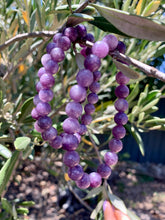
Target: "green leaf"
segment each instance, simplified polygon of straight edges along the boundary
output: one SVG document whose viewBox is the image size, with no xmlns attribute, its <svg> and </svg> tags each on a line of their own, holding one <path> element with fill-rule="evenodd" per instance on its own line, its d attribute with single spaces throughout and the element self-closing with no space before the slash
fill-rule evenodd
<svg viewBox="0 0 165 220">
<path fill-rule="evenodd" d="M 14 145 L 16 149 L 16 150 L 20 151 L 25 150 L 28 146 L 30 144 L 31 140 L 29 137 L 20 137 L 16 138 L 16 140 L 14 141 Z"/>
<path fill-rule="evenodd" d="M 150 127 L 158 125 L 165 124 L 165 118 L 153 117 L 152 119 L 146 120 L 144 124 L 146 127 Z"/>
<path fill-rule="evenodd" d="M 34 148 L 33 144 L 32 146 L 30 146 L 23 151 L 22 159 L 24 160 L 28 158 L 31 154 Z"/>
<path fill-rule="evenodd" d="M 165 37 L 165 25 L 159 23 L 154 20 L 147 18 L 141 17 L 143 16 L 132 15 L 126 12 L 119 10 L 106 7 L 94 4 L 90 4 L 98 10 L 100 14 L 116 27 L 118 29 L 124 33 L 128 35 L 136 38 L 149 40 L 154 41 L 164 41 Z"/>
<path fill-rule="evenodd" d="M 115 60 L 113 60 L 113 61 L 118 69 L 125 75 L 131 79 L 138 79 L 140 76 L 140 74 L 135 71 L 131 69 L 126 65 L 122 63 Z"/>
<path fill-rule="evenodd" d="M 88 22 L 93 25 L 94 25 L 100 29 L 106 32 L 108 32 L 118 34 L 122 36 L 129 37 L 129 36 L 125 34 L 118 29 L 113 25 L 107 21 L 104 17 L 94 17 L 94 20 Z"/>
<path fill-rule="evenodd" d="M 31 206 L 34 206 L 35 204 L 35 202 L 33 201 L 24 201 L 17 204 L 20 206 L 29 207 Z"/>
<path fill-rule="evenodd" d="M 19 213 L 18 214 L 26 215 L 30 212 L 29 211 L 27 208 L 21 207 L 19 208 L 18 208 L 15 210 Z"/>
<path fill-rule="evenodd" d="M 35 9 L 32 13 L 30 19 L 30 31 L 32 32 L 34 30 L 36 19 L 36 10 L 38 9 Z"/>
<path fill-rule="evenodd" d="M 165 54 L 165 44 L 162 45 L 156 50 L 154 55 L 153 56 L 153 57 L 157 58 L 155 57 L 159 57 Z"/>
<path fill-rule="evenodd" d="M 13 2 L 13 0 L 7 0 L 7 3 L 6 8 L 8 8 Z"/>
<path fill-rule="evenodd" d="M 128 103 L 130 103 L 136 98 L 139 93 L 139 83 L 137 82 L 131 92 L 127 98 Z"/>
<path fill-rule="evenodd" d="M 120 198 L 113 194 L 108 191 L 108 196 L 113 206 L 118 209 L 125 214 L 127 214 L 127 209 L 124 203 Z"/>
<path fill-rule="evenodd" d="M 78 24 L 83 22 L 88 21 L 94 20 L 94 18 L 92 16 L 80 13 L 74 13 L 68 17 L 67 24 L 65 25 L 70 26 L 74 26 Z"/>
<path fill-rule="evenodd" d="M 102 208 L 103 206 L 104 201 L 103 200 L 99 201 L 99 202 L 96 207 L 93 211 L 90 216 L 90 220 L 91 219 L 95 220 L 98 214 Z"/>
<path fill-rule="evenodd" d="M 13 170 L 15 166 L 18 159 L 20 153 L 19 151 L 15 151 L 12 156 L 13 157 L 9 158 L 3 166 L 0 171 L 0 196 L 1 196 L 3 192 L 6 187 L 11 176 Z"/>
<path fill-rule="evenodd" d="M 134 212 L 128 209 L 127 210 L 127 214 L 130 218 L 132 220 L 140 220 L 140 219 L 136 214 L 135 216 Z"/>
<path fill-rule="evenodd" d="M 134 129 L 136 128 L 133 126 L 131 126 L 131 133 L 134 138 L 136 141 L 139 147 L 140 151 L 143 156 L 145 155 L 144 146 L 142 139 L 138 131 Z"/>
<path fill-rule="evenodd" d="M 11 214 L 12 215 L 13 215 L 12 210 L 12 206 L 9 201 L 5 198 L 1 198 L 2 207 L 5 211 L 6 209 L 6 212 Z"/>
<path fill-rule="evenodd" d="M 85 200 L 86 200 L 94 197 L 99 194 L 103 191 L 103 187 L 101 186 L 97 188 L 95 188 L 89 191 L 87 195 L 82 199 Z"/>
<path fill-rule="evenodd" d="M 23 103 L 23 104 L 20 111 L 21 111 L 20 116 L 19 114 L 18 122 L 22 122 L 31 112 L 34 106 L 33 101 L 33 97 L 32 97 L 28 99 Z"/>
<path fill-rule="evenodd" d="M 149 16 L 150 15 L 157 10 L 159 6 L 161 1 L 156 1 L 154 0 L 150 2 L 145 8 L 142 14 L 144 16 Z"/>
<path fill-rule="evenodd" d="M 141 110 L 142 111 L 146 111 L 157 104 L 159 102 L 159 98 L 156 98 L 156 99 L 150 102 L 144 106 Z"/>
<path fill-rule="evenodd" d="M 9 159 L 12 155 L 11 151 L 6 147 L 0 144 L 0 155 L 7 159 Z"/>
</svg>

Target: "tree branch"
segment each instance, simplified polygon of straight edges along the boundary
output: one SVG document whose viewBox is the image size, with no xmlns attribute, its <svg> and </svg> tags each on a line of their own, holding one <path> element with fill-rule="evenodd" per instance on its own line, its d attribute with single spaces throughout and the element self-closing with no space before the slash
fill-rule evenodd
<svg viewBox="0 0 165 220">
<path fill-rule="evenodd" d="M 143 72 L 146 73 L 147 76 L 151 77 L 156 78 L 164 82 L 165 82 L 165 73 L 164 73 L 160 71 L 155 68 L 141 62 L 133 58 L 127 56 L 118 52 L 119 51 L 115 51 L 111 53 L 111 56 L 116 59 L 118 59 L 122 61 L 127 63 L 136 67 Z"/>
<path fill-rule="evenodd" d="M 34 32 L 28 33 L 18 34 L 18 35 L 10 39 L 4 43 L 5 44 L 0 45 L 0 51 L 4 50 L 5 48 L 9 46 L 15 42 L 29 38 L 40 37 L 52 37 L 58 32 L 56 31 L 36 31 L 38 32 Z"/>
</svg>

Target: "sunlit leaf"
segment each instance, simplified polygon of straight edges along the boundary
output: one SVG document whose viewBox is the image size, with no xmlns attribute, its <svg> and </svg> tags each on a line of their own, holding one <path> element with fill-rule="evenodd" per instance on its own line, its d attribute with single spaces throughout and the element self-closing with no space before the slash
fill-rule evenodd
<svg viewBox="0 0 165 220">
<path fill-rule="evenodd" d="M 145 7 L 145 5 L 147 1 L 148 0 L 139 0 L 138 5 L 137 3 L 136 11 L 137 15 L 141 15 Z"/>
<path fill-rule="evenodd" d="M 34 106 L 33 101 L 33 97 L 30 98 L 24 102 L 21 108 L 21 112 L 19 116 L 18 121 L 21 122 L 30 114 Z"/>
<path fill-rule="evenodd" d="M 117 28 L 124 33 L 130 36 L 141 39 L 145 39 L 155 41 L 164 41 L 165 37 L 165 25 L 159 23 L 154 20 L 147 18 L 135 15 L 130 14 L 127 12 L 122 11 L 115 9 L 110 8 L 94 4 L 90 4 L 98 10 L 101 15 L 105 18 Z"/>
<path fill-rule="evenodd" d="M 97 216 L 101 209 L 102 209 L 104 201 L 102 200 L 100 201 L 99 202 L 96 207 L 93 211 L 90 216 L 90 219 L 96 219 Z"/>
<path fill-rule="evenodd" d="M 0 155 L 7 159 L 9 159 L 12 155 L 11 151 L 6 147 L 1 144 L 0 145 Z"/>
<path fill-rule="evenodd" d="M 157 10 L 160 5 L 161 1 L 156 1 L 154 0 L 150 2 L 145 8 L 142 14 L 144 16 L 149 16 L 150 15 Z"/>
<path fill-rule="evenodd" d="M 28 146 L 30 144 L 31 140 L 29 137 L 20 137 L 16 138 L 16 140 L 14 141 L 14 145 L 16 150 L 21 151 L 25 150 Z"/>
<path fill-rule="evenodd" d="M 85 200 L 86 200 L 94 197 L 99 194 L 103 191 L 103 186 L 101 186 L 96 188 L 95 188 L 89 191 L 87 195 L 82 199 Z"/>
</svg>

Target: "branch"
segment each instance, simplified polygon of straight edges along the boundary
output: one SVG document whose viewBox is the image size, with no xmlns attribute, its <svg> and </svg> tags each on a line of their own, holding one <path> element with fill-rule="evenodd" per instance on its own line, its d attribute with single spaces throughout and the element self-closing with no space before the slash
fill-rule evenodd
<svg viewBox="0 0 165 220">
<path fill-rule="evenodd" d="M 4 50 L 5 48 L 9 46 L 15 42 L 29 38 L 40 37 L 52 37 L 58 32 L 56 31 L 38 31 L 36 32 L 26 33 L 20 34 L 10 39 L 4 43 L 5 44 L 0 45 L 0 51 Z"/>
<path fill-rule="evenodd" d="M 133 58 L 127 56 L 118 52 L 119 51 L 115 51 L 111 53 L 111 55 L 113 58 L 118 59 L 127 63 L 136 67 L 143 72 L 146 73 L 147 76 L 151 77 L 156 78 L 164 82 L 165 82 L 165 73 L 164 73 L 160 71 L 155 68 L 141 62 Z"/>
</svg>

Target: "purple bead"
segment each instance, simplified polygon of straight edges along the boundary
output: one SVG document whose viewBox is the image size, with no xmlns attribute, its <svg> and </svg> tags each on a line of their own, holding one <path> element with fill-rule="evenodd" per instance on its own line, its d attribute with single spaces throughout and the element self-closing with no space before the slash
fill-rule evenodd
<svg viewBox="0 0 165 220">
<path fill-rule="evenodd" d="M 66 106 L 65 110 L 67 115 L 70 117 L 75 118 L 77 118 L 81 116 L 83 110 L 81 104 L 77 102 L 69 102 Z"/>
<path fill-rule="evenodd" d="M 57 43 L 58 41 L 63 35 L 62 33 L 58 33 L 54 35 L 53 40 L 54 43 Z"/>
<path fill-rule="evenodd" d="M 114 119 L 115 123 L 119 125 L 125 125 L 127 123 L 128 119 L 127 115 L 123 112 L 119 112 L 115 115 Z"/>
<path fill-rule="evenodd" d="M 122 125 L 118 125 L 116 126 L 112 129 L 112 133 L 115 138 L 118 139 L 122 139 L 126 134 L 126 130 L 125 129 Z"/>
<path fill-rule="evenodd" d="M 102 178 L 107 179 L 108 179 L 111 174 L 111 169 L 107 164 L 103 163 L 104 164 L 100 164 L 97 169 L 97 171 L 100 175 Z"/>
<path fill-rule="evenodd" d="M 46 71 L 44 67 L 41 67 L 38 71 L 38 75 L 39 79 L 45 72 L 46 74 Z"/>
<path fill-rule="evenodd" d="M 98 99 L 98 95 L 94 93 L 90 93 L 87 97 L 88 102 L 91 104 L 93 104 L 97 103 Z"/>
<path fill-rule="evenodd" d="M 81 119 L 81 123 L 85 125 L 87 125 L 91 124 L 92 120 L 92 116 L 87 114 L 83 114 L 85 115 L 82 115 Z"/>
<path fill-rule="evenodd" d="M 90 185 L 92 188 L 96 188 L 100 186 L 102 182 L 102 179 L 99 173 L 95 172 L 93 172 L 89 174 L 90 181 Z"/>
<path fill-rule="evenodd" d="M 68 170 L 68 174 L 69 178 L 75 181 L 80 180 L 82 177 L 84 173 L 82 166 L 78 164 L 79 165 L 73 166 L 75 167 L 70 167 Z"/>
<path fill-rule="evenodd" d="M 87 129 L 86 125 L 82 124 L 80 124 L 80 128 L 79 128 L 78 132 L 80 135 L 84 135 L 87 131 Z"/>
<path fill-rule="evenodd" d="M 69 27 L 64 30 L 64 35 L 68 37 L 72 42 L 76 41 L 77 37 L 78 37 L 78 33 L 76 28 L 72 27 Z"/>
<path fill-rule="evenodd" d="M 79 144 L 81 141 L 81 135 L 78 133 L 74 133 L 74 135 L 78 140 Z"/>
<path fill-rule="evenodd" d="M 101 72 L 99 71 L 95 71 L 94 73 L 93 71 L 94 81 L 98 81 L 101 77 Z"/>
<path fill-rule="evenodd" d="M 87 34 L 85 37 L 85 40 L 92 42 L 96 41 L 95 40 L 94 36 L 92 35 L 94 34 L 88 33 Z"/>
<path fill-rule="evenodd" d="M 38 113 L 42 116 L 44 116 L 48 115 L 51 111 L 51 107 L 48 103 L 42 102 L 41 102 L 37 104 L 36 109 Z"/>
<path fill-rule="evenodd" d="M 109 142 L 108 144 L 109 146 L 110 151 L 113 152 L 117 153 L 121 151 L 123 147 L 123 145 L 122 141 L 118 139 L 112 138 Z"/>
<path fill-rule="evenodd" d="M 34 127 L 37 132 L 42 133 L 44 130 L 45 129 L 41 129 L 38 125 L 37 121 L 34 123 Z"/>
<path fill-rule="evenodd" d="M 93 81 L 93 74 L 90 70 L 86 69 L 83 69 L 79 71 L 76 77 L 76 79 L 79 85 L 83 87 L 87 87 L 91 85 Z"/>
<path fill-rule="evenodd" d="M 126 98 L 129 94 L 129 90 L 127 86 L 122 84 L 122 85 L 117 86 L 115 90 L 115 95 L 119 98 Z"/>
<path fill-rule="evenodd" d="M 31 112 L 31 114 L 32 118 L 37 120 L 40 116 L 40 115 L 36 108 L 33 108 Z"/>
<path fill-rule="evenodd" d="M 64 150 L 72 151 L 77 149 L 76 148 L 78 147 L 79 142 L 76 136 L 72 134 L 65 134 L 62 139 L 62 146 Z"/>
<path fill-rule="evenodd" d="M 51 127 L 49 128 L 43 132 L 42 131 L 42 136 L 43 140 L 46 140 L 50 141 L 56 138 L 57 136 L 57 130 L 53 127 Z"/>
<path fill-rule="evenodd" d="M 79 85 L 75 85 L 71 87 L 70 91 L 70 95 L 71 99 L 75 101 L 76 102 L 81 102 L 85 100 L 86 98 L 86 89 L 82 87 Z"/>
<path fill-rule="evenodd" d="M 79 129 L 80 125 L 77 119 L 75 118 L 68 117 L 68 118 L 64 120 L 63 124 L 63 128 L 64 132 L 71 134 L 72 134 L 76 133 Z"/>
<path fill-rule="evenodd" d="M 90 179 L 88 174 L 86 173 L 84 173 L 81 179 L 77 181 L 76 182 L 77 187 L 82 188 L 80 189 L 85 189 L 89 187 L 90 185 Z"/>
<path fill-rule="evenodd" d="M 103 39 L 103 41 L 107 43 L 109 47 L 109 51 L 113 51 L 117 48 L 118 44 L 118 40 L 114 35 L 108 34 L 110 35 L 106 35 Z"/>
<path fill-rule="evenodd" d="M 82 24 L 80 24 L 76 26 L 77 32 L 78 32 L 78 36 L 81 38 L 86 37 L 87 33 L 86 27 Z"/>
<path fill-rule="evenodd" d="M 64 60 L 65 56 L 65 55 L 62 49 L 57 47 L 53 49 L 52 49 L 50 54 L 52 58 L 55 62 L 60 62 Z"/>
<path fill-rule="evenodd" d="M 81 52 L 81 56 L 82 54 L 85 58 L 87 56 L 86 53 L 86 48 L 85 46 L 82 50 L 81 48 L 80 54 Z"/>
<path fill-rule="evenodd" d="M 48 60 L 46 64 L 44 66 L 46 70 L 52 74 L 54 74 L 58 72 L 59 67 L 58 63 L 54 61 L 51 59 L 49 60 Z"/>
<path fill-rule="evenodd" d="M 93 93 L 98 93 L 100 89 L 100 83 L 96 82 L 93 82 L 89 87 L 90 91 Z"/>
<path fill-rule="evenodd" d="M 33 102 L 35 106 L 41 101 L 39 97 L 39 95 L 35 95 L 33 99 Z"/>
<path fill-rule="evenodd" d="M 121 72 L 118 72 L 116 76 L 116 80 L 118 84 L 127 84 L 128 83 L 130 79 Z"/>
<path fill-rule="evenodd" d="M 100 68 L 101 64 L 101 62 L 98 56 L 97 56 L 93 54 L 89 55 L 85 58 L 84 64 L 85 68 L 90 70 L 91 72 L 95 72 L 96 71 Z"/>
<path fill-rule="evenodd" d="M 37 81 L 36 88 L 37 92 L 38 92 L 43 89 L 46 88 L 41 84 L 40 80 L 38 83 Z"/>
<path fill-rule="evenodd" d="M 69 38 L 66 36 L 62 36 L 62 37 L 58 39 L 57 43 L 57 47 L 61 48 L 63 51 L 67 51 L 71 46 L 71 42 Z"/>
<path fill-rule="evenodd" d="M 125 54 L 126 50 L 126 46 L 123 42 L 119 41 L 118 40 L 118 44 L 116 49 L 120 52 L 120 53 Z"/>
<path fill-rule="evenodd" d="M 75 151 L 66 151 L 64 154 L 63 158 L 63 162 L 66 166 L 71 167 L 73 167 L 79 164 L 80 160 L 79 154 Z"/>
<path fill-rule="evenodd" d="M 39 91 L 39 97 L 42 102 L 50 102 L 53 98 L 54 95 L 52 90 L 48 89 L 43 89 Z"/>
<path fill-rule="evenodd" d="M 49 55 L 51 51 L 51 50 L 55 48 L 56 47 L 56 43 L 52 42 L 51 42 L 47 45 L 46 50 Z"/>
<path fill-rule="evenodd" d="M 107 165 L 110 166 L 115 165 L 118 161 L 118 157 L 116 153 L 112 152 L 107 152 L 104 156 L 104 160 Z"/>
<path fill-rule="evenodd" d="M 51 146 L 55 149 L 60 149 L 62 146 L 62 137 L 61 136 L 57 136 L 56 138 L 51 141 L 50 141 L 49 145 L 50 143 L 50 147 Z"/>
<path fill-rule="evenodd" d="M 50 117 L 46 116 L 42 117 L 40 117 L 37 122 L 38 126 L 42 129 L 45 130 L 51 127 L 52 125 L 52 121 Z"/>
<path fill-rule="evenodd" d="M 93 44 L 92 49 L 92 53 L 100 58 L 103 58 L 107 56 L 109 51 L 109 47 L 107 43 L 103 41 L 97 41 L 97 42 Z"/>
<path fill-rule="evenodd" d="M 114 105 L 117 111 L 119 111 L 123 112 L 127 110 L 128 108 L 128 102 L 124 99 L 118 99 L 117 101 L 116 99 L 115 105 Z"/>
<path fill-rule="evenodd" d="M 55 81 L 54 77 L 50 74 L 48 73 L 43 74 L 40 78 L 40 82 L 41 84 L 44 88 L 50 88 L 54 85 Z"/>
<path fill-rule="evenodd" d="M 95 111 L 95 106 L 93 104 L 87 103 L 89 104 L 86 104 L 84 108 L 85 112 L 85 113 L 89 115 L 94 113 Z"/>
<path fill-rule="evenodd" d="M 51 58 L 50 54 L 44 54 L 41 58 L 41 62 L 44 67 L 48 61 L 52 59 Z"/>
</svg>

